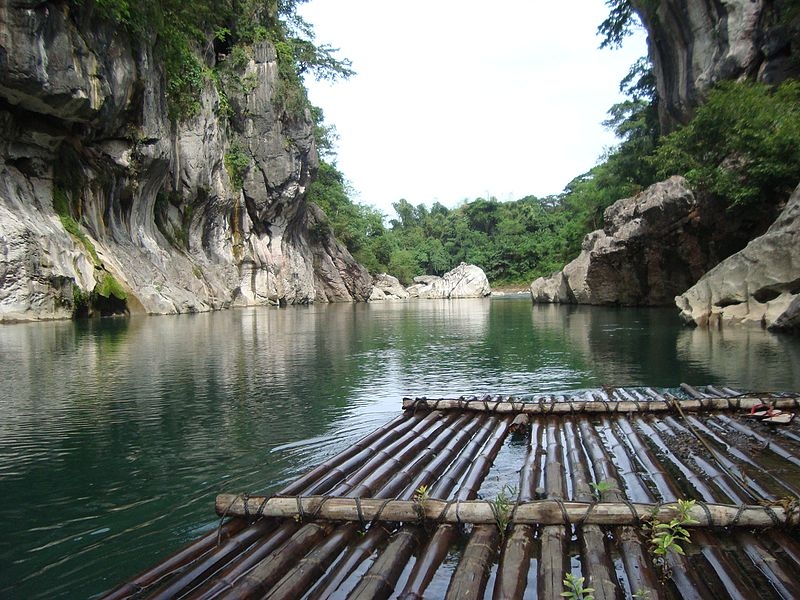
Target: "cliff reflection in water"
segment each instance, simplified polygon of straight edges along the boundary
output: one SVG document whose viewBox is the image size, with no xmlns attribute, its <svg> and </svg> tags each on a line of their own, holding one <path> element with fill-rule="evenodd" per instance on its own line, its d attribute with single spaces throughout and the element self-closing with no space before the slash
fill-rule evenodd
<svg viewBox="0 0 800 600">
<path fill-rule="evenodd" d="M 679 358 L 683 361 L 704 366 L 712 375 L 715 380 L 721 382 L 735 382 L 743 388 L 755 391 L 800 391 L 800 346 L 796 337 L 791 337 L 784 334 L 774 334 L 752 327 L 737 328 L 728 326 L 721 330 L 689 328 L 680 331 L 676 344 Z"/>
</svg>

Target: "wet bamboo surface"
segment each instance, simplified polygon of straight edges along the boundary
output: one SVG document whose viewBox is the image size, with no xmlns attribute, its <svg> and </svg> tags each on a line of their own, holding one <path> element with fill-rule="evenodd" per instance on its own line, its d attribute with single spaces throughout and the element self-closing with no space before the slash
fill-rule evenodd
<svg viewBox="0 0 800 600">
<path fill-rule="evenodd" d="M 241 494 L 220 494 L 216 509 L 226 517 L 222 527 L 109 593 L 107 598 L 559 598 L 566 572 L 582 576 L 597 598 L 800 598 L 800 500 L 800 417 L 785 425 L 769 425 L 747 416 L 752 406 L 765 402 L 787 411 L 798 405 L 795 394 L 742 394 L 730 388 L 680 386 L 670 392 L 647 388 L 590 390 L 569 394 L 536 396 L 526 401 L 504 398 L 404 401 L 404 413 L 270 497 Z M 674 519 L 678 499 L 694 499 L 689 544 L 683 544 L 684 556 L 674 553 L 655 565 L 650 541 L 653 522 Z"/>
</svg>

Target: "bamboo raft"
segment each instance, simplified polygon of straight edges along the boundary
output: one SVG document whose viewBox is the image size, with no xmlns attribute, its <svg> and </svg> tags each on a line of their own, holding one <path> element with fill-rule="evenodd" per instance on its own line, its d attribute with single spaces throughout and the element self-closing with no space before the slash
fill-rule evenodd
<svg viewBox="0 0 800 600">
<path fill-rule="evenodd" d="M 107 594 L 106 598 L 237 598 L 403 598 L 560 598 L 567 572 L 584 578 L 596 598 L 800 598 L 800 418 L 783 425 L 770 425 L 747 416 L 753 407 L 766 403 L 785 412 L 800 408 L 800 394 L 744 394 L 728 388 L 681 386 L 681 392 L 613 388 L 562 395 L 540 395 L 524 401 L 511 398 L 403 399 L 404 413 L 270 497 L 241 494 L 219 494 L 215 508 L 223 520 L 220 528 Z M 691 540 L 659 562 L 651 544 L 659 522 L 669 524 L 681 514 L 678 500 L 695 500 L 683 515 Z"/>
</svg>

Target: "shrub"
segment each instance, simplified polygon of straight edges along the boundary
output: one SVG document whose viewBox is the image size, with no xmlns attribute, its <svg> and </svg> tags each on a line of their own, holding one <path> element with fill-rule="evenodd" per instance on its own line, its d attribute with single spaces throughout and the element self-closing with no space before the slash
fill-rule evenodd
<svg viewBox="0 0 800 600">
<path fill-rule="evenodd" d="M 760 83 L 723 82 L 714 89 L 688 125 L 662 139 L 653 159 L 661 177 L 682 173 L 695 186 L 728 201 L 731 206 L 764 204 L 773 204 L 788 196 L 800 180 L 800 82 L 789 80 L 776 89 Z"/>
</svg>

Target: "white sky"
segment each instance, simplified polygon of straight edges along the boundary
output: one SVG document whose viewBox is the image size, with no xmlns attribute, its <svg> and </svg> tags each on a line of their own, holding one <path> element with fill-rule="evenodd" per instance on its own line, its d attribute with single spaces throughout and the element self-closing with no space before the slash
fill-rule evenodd
<svg viewBox="0 0 800 600">
<path fill-rule="evenodd" d="M 575 177 L 594 167 L 604 150 L 615 143 L 614 135 L 601 125 L 610 106 L 622 99 L 617 87 L 635 60 L 647 53 L 643 30 L 628 39 L 621 50 L 600 49 L 596 29 L 609 13 L 604 0 L 559 1 L 529 0 L 496 0 L 492 3 L 473 0 L 312 0 L 299 11 L 314 27 L 317 42 L 340 48 L 338 56 L 351 59 L 357 76 L 331 84 L 307 80 L 311 102 L 323 109 L 327 124 L 335 125 L 339 135 L 336 163 L 353 187 L 355 201 L 374 206 L 393 217 L 392 203 L 404 198 L 415 205 L 437 201 L 449 207 L 478 197 L 514 200 L 528 195 L 545 196 L 558 193 Z"/>
</svg>

